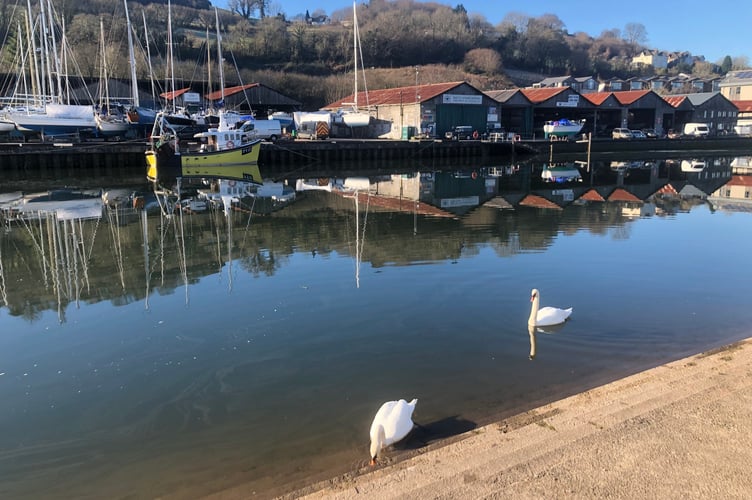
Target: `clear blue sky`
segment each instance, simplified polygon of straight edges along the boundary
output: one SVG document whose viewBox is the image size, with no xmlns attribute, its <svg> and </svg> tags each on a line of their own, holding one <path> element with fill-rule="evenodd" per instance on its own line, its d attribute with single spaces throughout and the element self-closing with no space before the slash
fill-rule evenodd
<svg viewBox="0 0 752 500">
<path fill-rule="evenodd" d="M 749 35 L 752 18 L 752 0 L 702 0 L 627 2 L 608 0 L 578 0 L 572 3 L 561 0 L 537 0 L 526 2 L 515 2 L 499 0 L 464 0 L 460 1 L 434 0 L 453 7 L 461 3 L 470 14 L 476 13 L 484 16 L 491 24 L 496 25 L 510 12 L 519 12 L 534 17 L 549 13 L 557 15 L 563 22 L 570 33 L 584 32 L 597 37 L 604 30 L 617 28 L 622 30 L 628 22 L 640 23 L 645 26 L 648 38 L 646 45 L 651 48 L 672 51 L 686 50 L 695 55 L 704 55 L 707 61 L 715 62 L 727 55 L 752 57 L 752 40 Z M 288 18 L 322 9 L 327 15 L 352 5 L 352 0 L 270 0 L 273 12 L 283 12 Z M 212 0 L 215 5 L 225 6 L 228 0 Z"/>
</svg>

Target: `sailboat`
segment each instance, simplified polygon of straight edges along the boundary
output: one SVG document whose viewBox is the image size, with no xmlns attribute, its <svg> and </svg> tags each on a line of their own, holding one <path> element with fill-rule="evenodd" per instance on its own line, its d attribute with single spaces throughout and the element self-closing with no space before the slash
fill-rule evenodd
<svg viewBox="0 0 752 500">
<path fill-rule="evenodd" d="M 220 122 L 218 127 L 195 135 L 206 141 L 198 151 L 192 151 L 180 145 L 177 131 L 167 114 L 161 112 L 157 114 L 151 136 L 150 149 L 146 151 L 147 169 L 147 178 L 155 183 L 168 182 L 183 177 L 206 178 L 223 178 L 229 180 L 263 184 L 258 163 L 261 144 L 261 140 L 255 139 L 241 129 L 227 123 L 227 115 L 220 113 Z M 217 27 L 217 44 L 220 66 L 222 60 L 218 13 L 215 8 L 215 15 Z M 222 93 L 224 93 L 224 82 L 221 81 Z"/>
<path fill-rule="evenodd" d="M 359 54 L 362 62 L 362 54 L 360 51 L 359 31 L 357 17 L 357 10 L 356 3 L 353 1 L 353 38 L 354 60 L 354 101 L 352 104 L 352 108 L 340 110 L 340 115 L 345 124 L 351 127 L 359 127 L 368 126 L 371 118 L 369 112 L 359 109 L 358 74 Z M 366 100 L 368 94 L 366 88 L 365 93 Z"/>
<path fill-rule="evenodd" d="M 120 138 L 124 137 L 131 127 L 127 119 L 125 114 L 114 110 L 109 97 L 109 75 L 106 54 L 107 46 L 105 41 L 103 21 L 100 17 L 101 59 L 100 82 L 99 97 L 100 101 L 99 112 L 95 115 L 97 126 L 99 133 L 105 137 L 113 137 Z"/>
<path fill-rule="evenodd" d="M 67 65 L 57 57 L 57 46 L 53 10 L 50 0 L 40 1 L 39 36 L 40 48 L 36 44 L 37 38 L 32 30 L 34 25 L 30 1 L 28 5 L 28 22 L 31 59 L 28 63 L 28 69 L 34 86 L 33 104 L 9 111 L 5 115 L 5 121 L 12 121 L 18 131 L 26 135 L 38 134 L 44 139 L 51 136 L 74 135 L 84 132 L 92 132 L 96 130 L 94 111 L 92 106 L 70 104 L 63 94 L 64 86 L 67 90 L 67 76 L 64 69 Z M 60 51 L 66 58 L 68 49 L 64 32 L 61 40 L 62 46 Z"/>
</svg>

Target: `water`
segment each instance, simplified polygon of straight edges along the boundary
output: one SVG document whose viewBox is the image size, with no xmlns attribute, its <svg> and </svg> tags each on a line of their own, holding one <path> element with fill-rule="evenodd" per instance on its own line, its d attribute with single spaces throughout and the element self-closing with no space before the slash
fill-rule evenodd
<svg viewBox="0 0 752 500">
<path fill-rule="evenodd" d="M 368 460 L 368 426 L 383 400 L 419 398 L 415 420 L 428 429 L 404 446 L 414 448 L 635 372 L 747 337 L 752 323 L 749 296 L 750 211 L 724 209 L 702 198 L 724 186 L 731 177 L 729 158 L 709 158 L 700 172 L 682 172 L 677 162 L 648 162 L 622 169 L 607 162 L 580 169 L 584 182 L 548 184 L 541 181 L 541 164 L 399 176 L 378 185 L 381 192 L 398 189 L 404 195 L 389 207 L 378 195 L 349 198 L 322 190 L 299 193 L 296 202 L 266 215 L 237 212 L 226 220 L 220 211 L 167 217 L 126 210 L 87 220 L 7 222 L 0 244 L 0 497 L 112 498 L 191 498 L 231 488 L 265 497 L 341 473 L 359 470 Z M 571 320 L 561 327 L 536 334 L 536 357 L 531 362 L 527 321 L 531 288 L 541 289 L 542 304 L 575 308 Z M 637 195 L 644 202 L 575 202 L 592 186 L 606 199 L 618 188 Z M 558 203 L 558 208 L 536 208 L 531 193 Z M 685 196 L 652 196 L 667 186 Z M 410 192 L 421 192 L 420 204 L 408 198 Z M 500 208 L 498 195 L 515 208 Z"/>
</svg>

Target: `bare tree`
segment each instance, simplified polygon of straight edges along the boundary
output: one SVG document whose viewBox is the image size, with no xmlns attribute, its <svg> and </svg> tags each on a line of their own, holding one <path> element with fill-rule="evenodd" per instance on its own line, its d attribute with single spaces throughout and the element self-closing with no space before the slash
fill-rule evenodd
<svg viewBox="0 0 752 500">
<path fill-rule="evenodd" d="M 270 0 L 228 0 L 228 9 L 249 20 L 255 12 L 259 11 L 259 18 L 263 18 L 266 17 L 266 11 L 270 5 Z"/>
<path fill-rule="evenodd" d="M 630 22 L 626 24 L 623 33 L 623 38 L 629 45 L 632 49 L 633 53 L 637 53 L 637 47 L 645 44 L 648 40 L 646 28 L 643 24 Z"/>
</svg>

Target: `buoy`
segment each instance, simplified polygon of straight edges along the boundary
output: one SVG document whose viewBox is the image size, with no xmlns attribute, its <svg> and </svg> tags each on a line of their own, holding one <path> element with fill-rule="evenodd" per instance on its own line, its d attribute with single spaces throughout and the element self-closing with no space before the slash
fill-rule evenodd
<svg viewBox="0 0 752 500">
<path fill-rule="evenodd" d="M 226 147 L 227 149 L 231 149 L 234 148 L 234 144 L 233 141 L 227 141 L 226 143 Z"/>
</svg>

